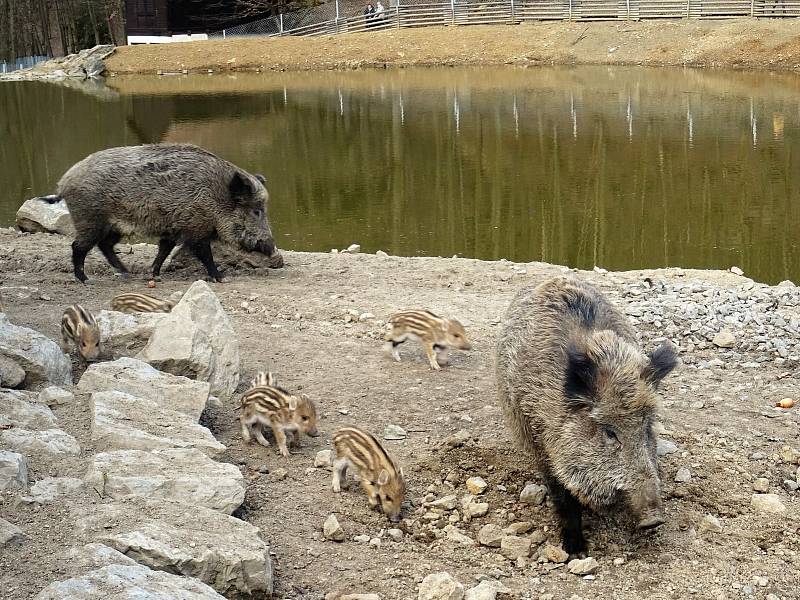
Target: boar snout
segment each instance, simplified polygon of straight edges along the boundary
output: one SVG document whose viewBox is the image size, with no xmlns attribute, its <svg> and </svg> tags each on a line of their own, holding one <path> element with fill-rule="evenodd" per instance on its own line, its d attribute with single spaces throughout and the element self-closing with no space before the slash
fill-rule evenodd
<svg viewBox="0 0 800 600">
<path fill-rule="evenodd" d="M 656 528 L 665 523 L 665 517 L 663 511 L 657 511 L 647 515 L 640 520 L 637 525 L 637 530 L 647 530 Z"/>
<path fill-rule="evenodd" d="M 402 520 L 399 513 L 396 514 L 390 514 L 389 516 L 389 520 L 393 523 L 398 523 Z"/>
<path fill-rule="evenodd" d="M 320 434 L 317 428 L 315 426 L 315 428 L 307 433 L 310 437 L 318 437 Z"/>
<path fill-rule="evenodd" d="M 662 502 L 660 496 L 660 487 L 657 479 L 649 479 L 644 485 L 633 497 L 631 502 L 634 513 L 638 517 L 637 530 L 643 530 L 652 529 L 662 525 L 665 521 L 665 516 Z"/>
</svg>

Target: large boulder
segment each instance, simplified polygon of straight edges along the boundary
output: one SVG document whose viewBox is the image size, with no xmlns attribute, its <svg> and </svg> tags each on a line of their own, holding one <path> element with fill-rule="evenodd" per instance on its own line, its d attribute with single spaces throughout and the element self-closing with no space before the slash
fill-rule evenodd
<svg viewBox="0 0 800 600">
<path fill-rule="evenodd" d="M 18 490 L 25 490 L 28 485 L 28 472 L 27 463 L 24 456 L 18 453 L 6 450 L 0 450 L 0 493 Z"/>
<path fill-rule="evenodd" d="M 32 402 L 27 398 L 36 398 L 36 395 L 29 392 L 8 390 L 1 390 L 0 395 L 0 426 L 11 426 L 32 429 L 46 429 L 54 427 L 57 421 L 55 416 L 47 406 L 36 402 Z"/>
<path fill-rule="evenodd" d="M 67 236 L 73 236 L 75 232 L 72 220 L 65 202 L 61 200 L 52 204 L 41 198 L 33 198 L 26 201 L 19 209 L 16 214 L 16 225 L 20 230 L 35 233 L 41 232 L 50 233 L 57 233 Z"/>
<path fill-rule="evenodd" d="M 55 342 L 31 329 L 11 324 L 5 315 L 0 312 L 0 363 L 12 362 L 25 372 L 24 386 L 28 387 L 42 383 L 47 383 L 55 385 L 72 385 L 72 366 L 69 359 Z"/>
<path fill-rule="evenodd" d="M 205 281 L 197 281 L 192 285 L 172 311 L 157 324 L 149 341 L 138 357 L 159 369 L 171 373 L 209 382 L 211 389 L 210 393 L 224 401 L 231 398 L 239 382 L 239 343 L 231 322 L 210 286 Z"/>
<path fill-rule="evenodd" d="M 248 596 L 254 594 L 271 594 L 273 587 L 273 572 L 268 547 L 260 538 L 256 527 L 239 519 L 206 508 L 190 507 L 175 502 L 131 500 L 100 506 L 89 515 L 81 514 L 77 520 L 77 532 L 82 539 L 100 542 L 150 568 L 197 578 L 227 596 Z"/>
<path fill-rule="evenodd" d="M 70 548 L 65 554 L 65 562 L 71 565 L 75 571 L 80 572 L 96 569 L 115 564 L 132 566 L 138 564 L 134 560 L 124 555 L 118 551 L 103 544 L 97 543 L 90 543 L 83 546 Z"/>
<path fill-rule="evenodd" d="M 0 445 L 25 454 L 43 454 L 55 457 L 66 455 L 80 455 L 80 447 L 76 439 L 60 429 L 48 429 L 40 431 L 35 431 L 17 427 L 4 430 L 0 430 Z"/>
<path fill-rule="evenodd" d="M 99 449 L 131 449 L 148 450 L 158 448 L 196 448 L 211 457 L 217 456 L 225 450 L 225 446 L 218 442 L 207 428 L 200 425 L 189 415 L 162 407 L 159 403 L 143 398 L 138 398 L 122 392 L 109 391 L 92 393 L 91 397 L 92 415 L 92 439 Z"/>
<path fill-rule="evenodd" d="M 197 449 L 168 448 L 149 451 L 135 450 L 122 450 L 100 453 L 94 456 L 85 478 L 100 497 L 117 499 L 133 496 L 142 498 L 171 500 L 209 508 L 230 514 L 242 504 L 244 497 L 243 475 L 236 466 L 226 463 L 215 462 Z"/>
<path fill-rule="evenodd" d="M 104 391 L 119 391 L 135 396 L 149 399 L 168 409 L 185 413 L 197 421 L 205 407 L 209 394 L 209 384 L 161 372 L 146 363 L 136 359 L 124 357 L 114 361 L 93 364 L 86 370 L 78 384 L 77 389 L 79 393 L 88 393 Z"/>
<path fill-rule="evenodd" d="M 140 313 L 130 314 L 113 311 L 102 310 L 94 316 L 101 332 L 101 346 L 104 352 L 114 354 L 131 354 L 139 351 L 148 341 L 156 325 L 165 317 L 165 313 Z"/>
<path fill-rule="evenodd" d="M 2 356 L 0 356 L 0 386 L 8 388 L 15 388 L 21 385 L 24 381 L 26 374 L 24 370 L 17 363 L 10 359 Z"/>
<path fill-rule="evenodd" d="M 132 600 L 136 599 L 157 600 L 226 600 L 206 584 L 194 579 L 171 574 L 161 571 L 154 571 L 143 566 L 113 564 L 87 573 L 79 577 L 52 583 L 34 597 L 34 600 Z"/>
<path fill-rule="evenodd" d="M 65 497 L 77 496 L 81 495 L 85 486 L 85 482 L 81 479 L 69 477 L 49 477 L 38 481 L 31 487 L 29 493 L 20 499 L 21 503 L 33 504 L 44 504 L 56 502 L 63 503 Z"/>
</svg>

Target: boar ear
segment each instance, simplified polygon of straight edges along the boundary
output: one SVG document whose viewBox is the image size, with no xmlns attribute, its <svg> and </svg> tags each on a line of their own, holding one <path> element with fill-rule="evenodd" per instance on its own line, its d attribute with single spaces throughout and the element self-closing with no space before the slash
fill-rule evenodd
<svg viewBox="0 0 800 600">
<path fill-rule="evenodd" d="M 675 351 L 668 343 L 664 343 L 649 355 L 649 359 L 648 363 L 643 369 L 641 373 L 641 378 L 653 387 L 656 388 L 663 378 L 671 372 L 677 366 L 677 357 Z"/>
<path fill-rule="evenodd" d="M 566 356 L 567 362 L 564 385 L 564 395 L 569 405 L 575 409 L 584 408 L 591 404 L 596 389 L 597 371 L 597 365 L 587 354 L 571 344 L 566 350 Z"/>
<path fill-rule="evenodd" d="M 237 171 L 236 171 L 231 179 L 229 183 L 229 190 L 232 198 L 236 203 L 242 199 L 252 196 L 252 185 L 248 178 Z"/>
<path fill-rule="evenodd" d="M 256 174 L 254 175 L 257 180 L 265 186 L 267 181 L 264 175 L 260 174 Z"/>
<path fill-rule="evenodd" d="M 273 373 L 269 371 L 266 375 L 266 377 L 267 385 L 273 387 L 277 386 L 277 381 Z"/>
<path fill-rule="evenodd" d="M 380 473 L 377 480 L 378 485 L 382 486 L 387 484 L 389 480 L 389 474 L 387 470 L 383 469 Z"/>
</svg>

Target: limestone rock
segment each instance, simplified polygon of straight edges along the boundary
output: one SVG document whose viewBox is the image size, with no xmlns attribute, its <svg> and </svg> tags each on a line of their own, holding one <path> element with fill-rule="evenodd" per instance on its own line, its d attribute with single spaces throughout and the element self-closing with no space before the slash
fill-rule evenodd
<svg viewBox="0 0 800 600">
<path fill-rule="evenodd" d="M 314 467 L 317 468 L 321 467 L 328 468 L 332 466 L 333 459 L 331 450 L 320 450 L 316 455 L 314 461 Z"/>
<path fill-rule="evenodd" d="M 31 329 L 11 324 L 5 314 L 0 313 L 0 359 L 3 363 L 12 362 L 16 364 L 18 368 L 24 370 L 26 375 L 23 384 L 27 387 L 43 383 L 48 383 L 56 385 L 72 385 L 72 366 L 70 361 L 55 342 Z"/>
<path fill-rule="evenodd" d="M 499 581 L 495 580 L 483 580 L 476 586 L 466 591 L 464 598 L 464 600 L 496 600 L 498 595 L 508 594 L 512 591 L 505 586 Z"/>
<path fill-rule="evenodd" d="M 716 346 L 720 348 L 733 348 L 736 343 L 736 339 L 733 333 L 728 330 L 722 330 L 713 337 L 712 343 Z"/>
<path fill-rule="evenodd" d="M 0 386 L 8 388 L 17 388 L 23 383 L 26 375 L 25 370 L 20 367 L 16 362 L 4 356 L 0 356 Z"/>
<path fill-rule="evenodd" d="M 215 462 L 197 449 L 168 448 L 149 451 L 133 450 L 123 450 L 101 453 L 94 456 L 87 473 L 86 480 L 100 496 L 118 499 L 128 496 L 179 501 L 187 504 L 206 507 L 230 514 L 240 506 L 244 498 L 243 475 L 234 465 Z"/>
<path fill-rule="evenodd" d="M 26 537 L 21 529 L 13 524 L 1 518 L 0 519 L 0 548 L 12 543 L 19 543 L 23 541 L 25 537 Z"/>
<path fill-rule="evenodd" d="M 466 486 L 469 492 L 474 495 L 478 495 L 482 493 L 486 490 L 488 484 L 480 477 L 472 477 L 466 480 Z"/>
<path fill-rule="evenodd" d="M 786 512 L 786 507 L 780 499 L 779 495 L 773 494 L 753 494 L 751 501 L 751 507 L 755 509 L 756 511 L 774 514 L 780 514 Z"/>
<path fill-rule="evenodd" d="M 39 394 L 39 402 L 43 403 L 50 407 L 72 403 L 74 400 L 74 394 L 71 392 L 56 386 L 49 386 L 41 391 Z"/>
<path fill-rule="evenodd" d="M 54 427 L 57 421 L 55 416 L 47 406 L 27 400 L 31 396 L 25 392 L 4 391 L 0 393 L 0 424 L 6 424 L 29 429 L 46 429 Z"/>
<path fill-rule="evenodd" d="M 663 456 L 671 454 L 677 452 L 678 447 L 675 443 L 670 440 L 662 439 L 657 439 L 657 446 L 656 450 L 657 456 Z"/>
<path fill-rule="evenodd" d="M 19 208 L 16 214 L 16 225 L 22 231 L 34 233 L 42 232 L 59 234 L 72 237 L 75 232 L 73 223 L 67 207 L 63 199 L 52 204 L 38 197 L 29 199 Z"/>
<path fill-rule="evenodd" d="M 132 449 L 147 450 L 157 448 L 196 448 L 211 457 L 217 456 L 225 451 L 225 446 L 218 442 L 207 428 L 200 425 L 189 415 L 164 408 L 154 401 L 135 397 L 121 392 L 106 391 L 91 394 L 92 418 L 92 440 L 96 442 L 99 449 Z"/>
<path fill-rule="evenodd" d="M 567 566 L 569 573 L 582 576 L 596 573 L 599 567 L 598 562 L 593 557 L 588 557 L 584 559 L 574 559 L 569 562 Z"/>
<path fill-rule="evenodd" d="M 197 421 L 205 406 L 209 396 L 209 384 L 161 372 L 144 362 L 133 358 L 126 357 L 110 362 L 95 363 L 86 370 L 76 389 L 82 393 L 105 391 L 117 391 L 154 401 L 164 408 L 185 413 Z"/>
<path fill-rule="evenodd" d="M 101 568 L 107 566 L 116 564 L 121 565 L 137 565 L 136 561 L 128 557 L 116 550 L 100 543 L 90 543 L 80 547 L 70 548 L 66 554 L 66 560 L 74 567 L 77 572 Z"/>
<path fill-rule="evenodd" d="M 569 556 L 560 546 L 555 546 L 547 544 L 541 551 L 540 555 L 548 561 L 555 563 L 562 563 L 566 562 Z"/>
<path fill-rule="evenodd" d="M 520 494 L 520 501 L 527 504 L 535 506 L 543 503 L 547 492 L 547 489 L 543 486 L 535 484 L 527 484 Z"/>
<path fill-rule="evenodd" d="M 163 313 L 125 313 L 113 311 L 103 310 L 95 315 L 96 320 L 101 332 L 101 346 L 104 351 L 116 354 L 135 352 L 143 348 L 151 336 L 156 326 L 167 315 Z"/>
<path fill-rule="evenodd" d="M 462 545 L 469 546 L 475 546 L 478 544 L 472 538 L 466 535 L 452 524 L 444 527 L 443 531 L 444 531 L 448 539 Z"/>
<path fill-rule="evenodd" d="M 419 585 L 418 600 L 462 600 L 464 597 L 464 589 L 463 585 L 452 577 L 449 573 L 442 572 L 427 575 Z"/>
<path fill-rule="evenodd" d="M 724 530 L 718 518 L 710 514 L 706 514 L 701 521 L 698 528 L 701 532 L 705 532 L 720 533 Z"/>
<path fill-rule="evenodd" d="M 239 382 L 239 343 L 231 322 L 210 286 L 205 281 L 196 281 L 183 296 L 178 304 L 158 322 L 148 343 L 139 355 L 141 359 L 162 370 L 177 375 L 182 375 L 209 383 L 211 394 L 226 402 L 232 396 Z"/>
<path fill-rule="evenodd" d="M 224 596 L 220 595 L 210 587 L 194 579 L 175 575 L 160 571 L 155 571 L 139 565 L 120 565 L 116 564 L 100 568 L 78 577 L 51 584 L 33 598 L 36 600 L 111 600 L 120 599 L 173 600 L 224 600 Z"/>
<path fill-rule="evenodd" d="M 345 534 L 338 521 L 338 520 L 334 514 L 330 514 L 323 524 L 323 532 L 325 539 L 340 542 L 345 539 Z"/>
<path fill-rule="evenodd" d="M 526 558 L 530 556 L 531 548 L 531 542 L 530 538 L 526 538 L 513 536 L 504 536 L 501 540 L 500 551 L 502 555 L 511 560 L 516 560 L 521 557 Z"/>
<path fill-rule="evenodd" d="M 211 586 L 218 592 L 227 596 L 270 595 L 273 589 L 273 570 L 268 548 L 258 535 L 258 529 L 249 523 L 213 510 L 196 506 L 190 507 L 175 502 L 128 500 L 99 506 L 92 513 L 77 520 L 77 530 L 82 538 L 101 542 L 141 564 L 150 568 L 195 578 Z"/>
<path fill-rule="evenodd" d="M 769 490 L 769 480 L 765 478 L 757 478 L 753 483 L 753 491 L 765 493 Z"/>
<path fill-rule="evenodd" d="M 17 490 L 23 490 L 27 489 L 28 483 L 28 472 L 27 463 L 24 456 L 18 453 L 6 450 L 0 450 L 0 493 Z"/>
<path fill-rule="evenodd" d="M 492 547 L 500 547 L 502 539 L 504 536 L 503 530 L 496 524 L 486 524 L 478 531 L 478 540 L 481 545 Z"/>
<path fill-rule="evenodd" d="M 30 489 L 28 494 L 21 499 L 26 503 L 33 503 L 44 504 L 60 500 L 65 496 L 74 495 L 81 491 L 84 487 L 85 483 L 82 479 L 67 477 L 58 477 L 54 478 L 46 478 L 36 482 Z"/>
<path fill-rule="evenodd" d="M 80 455 L 80 447 L 76 439 L 62 430 L 58 429 L 48 429 L 40 431 L 35 431 L 14 427 L 14 428 L 0 431 L 0 445 L 26 454 L 43 453 L 55 456 L 62 455 Z"/>
</svg>

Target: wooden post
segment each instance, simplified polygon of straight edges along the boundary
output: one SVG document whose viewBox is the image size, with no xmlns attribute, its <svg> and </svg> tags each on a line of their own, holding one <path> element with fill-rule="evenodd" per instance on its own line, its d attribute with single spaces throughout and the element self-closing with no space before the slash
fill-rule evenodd
<svg viewBox="0 0 800 600">
<path fill-rule="evenodd" d="M 512 23 L 515 23 L 515 5 L 514 0 L 510 0 L 511 20 Z"/>
<path fill-rule="evenodd" d="M 568 20 L 572 20 L 573 9 L 573 5 L 572 0 L 569 0 L 569 7 Z"/>
<path fill-rule="evenodd" d="M 279 35 L 282 36 L 284 31 L 283 18 L 283 13 L 279 13 Z"/>
<path fill-rule="evenodd" d="M 451 11 L 452 19 L 451 24 L 455 25 L 455 0 L 451 0 Z"/>
</svg>

